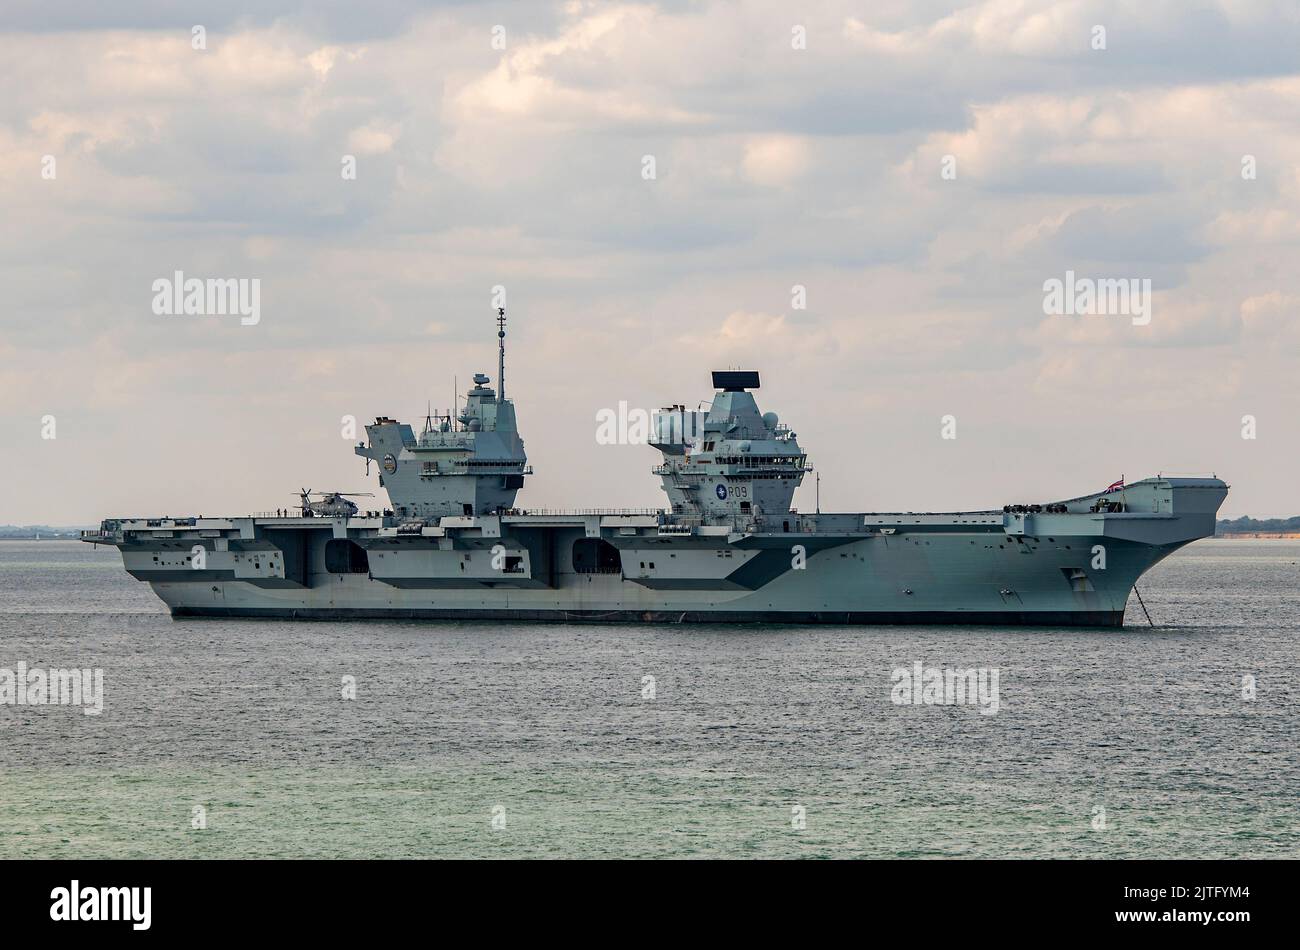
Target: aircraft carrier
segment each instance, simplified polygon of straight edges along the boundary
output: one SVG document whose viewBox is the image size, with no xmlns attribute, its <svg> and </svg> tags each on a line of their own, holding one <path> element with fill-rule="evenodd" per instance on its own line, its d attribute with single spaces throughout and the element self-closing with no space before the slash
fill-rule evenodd
<svg viewBox="0 0 1300 950">
<path fill-rule="evenodd" d="M 557 511 L 516 507 L 517 494 L 531 473 L 512 402 L 505 394 L 505 318 L 498 313 L 498 385 L 481 372 L 456 410 L 426 417 L 421 432 L 385 416 L 375 420 L 354 452 L 375 468 L 390 506 L 368 512 L 339 492 L 315 502 L 305 490 L 297 510 L 230 517 L 113 518 L 81 539 L 118 547 L 129 575 L 148 583 L 176 617 L 372 618 L 687 623 L 909 624 L 928 623 L 1121 627 L 1134 583 L 1155 563 L 1194 539 L 1211 536 L 1228 486 L 1216 477 L 1155 477 L 1056 502 L 1015 504 L 964 513 L 798 513 L 792 496 L 811 466 L 793 430 L 756 405 L 757 372 L 713 372 L 714 397 L 706 414 L 674 406 L 655 415 L 648 441 L 662 456 L 655 470 L 668 501 L 663 509 Z"/>
</svg>

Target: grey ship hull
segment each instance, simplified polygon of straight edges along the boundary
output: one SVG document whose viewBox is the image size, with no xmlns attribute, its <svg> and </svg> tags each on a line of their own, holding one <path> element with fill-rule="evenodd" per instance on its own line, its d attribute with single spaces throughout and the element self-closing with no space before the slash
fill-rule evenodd
<svg viewBox="0 0 1300 950">
<path fill-rule="evenodd" d="M 514 514 L 447 517 L 411 528 L 381 517 L 322 518 L 280 517 L 107 521 L 83 540 L 118 546 L 129 574 L 151 585 L 175 616 L 613 622 L 901 624 L 942 623 L 1120 627 L 1132 588 L 1144 571 L 1187 542 L 1210 535 L 1228 486 L 1216 478 L 1153 478 L 1128 486 L 1123 492 L 1072 499 L 1055 513 L 859 514 L 789 515 L 743 532 L 659 513 Z M 1123 511 L 1093 511 L 1099 501 L 1122 498 Z"/>
</svg>

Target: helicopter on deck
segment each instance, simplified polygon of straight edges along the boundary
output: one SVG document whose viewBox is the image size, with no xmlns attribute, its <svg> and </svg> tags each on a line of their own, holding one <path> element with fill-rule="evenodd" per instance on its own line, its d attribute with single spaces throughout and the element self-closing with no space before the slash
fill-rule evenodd
<svg viewBox="0 0 1300 950">
<path fill-rule="evenodd" d="M 358 513 L 358 506 L 348 499 L 355 497 L 373 497 L 372 493 L 314 492 L 308 489 L 301 489 L 299 493 L 302 517 L 350 517 Z M 311 500 L 312 494 L 320 494 L 320 499 L 316 501 Z"/>
</svg>

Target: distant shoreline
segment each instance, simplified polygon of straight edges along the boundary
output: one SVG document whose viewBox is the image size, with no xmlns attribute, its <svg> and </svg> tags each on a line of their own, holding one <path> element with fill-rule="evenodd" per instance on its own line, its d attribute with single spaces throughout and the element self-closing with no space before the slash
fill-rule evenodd
<svg viewBox="0 0 1300 950">
<path fill-rule="evenodd" d="M 8 536 L 0 536 L 0 542 L 5 541 L 75 541 L 79 540 L 79 536 L 73 535 L 61 535 L 23 536 L 10 535 Z"/>
<path fill-rule="evenodd" d="M 1234 532 L 1228 533 L 1217 534 L 1213 537 L 1224 539 L 1300 539 L 1300 532 Z"/>
</svg>

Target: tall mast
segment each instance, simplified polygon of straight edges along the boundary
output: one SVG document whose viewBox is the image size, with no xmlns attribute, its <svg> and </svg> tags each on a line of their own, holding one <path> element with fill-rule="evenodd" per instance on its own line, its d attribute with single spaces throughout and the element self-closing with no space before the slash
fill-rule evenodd
<svg viewBox="0 0 1300 950">
<path fill-rule="evenodd" d="M 504 307 L 500 307 L 497 312 L 499 355 L 497 385 L 498 391 L 497 402 L 502 403 L 505 399 L 504 366 L 505 359 L 504 354 L 504 346 L 506 315 Z"/>
</svg>

